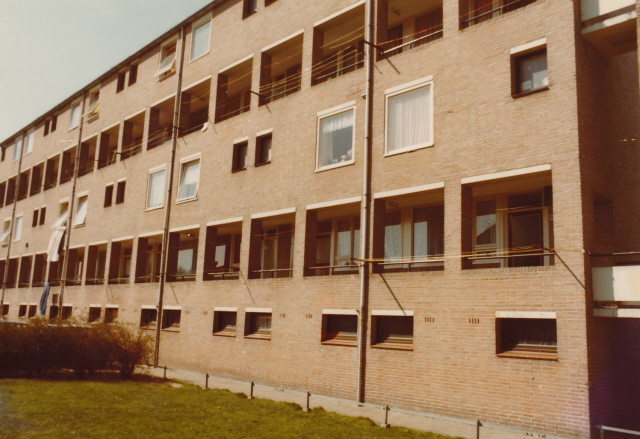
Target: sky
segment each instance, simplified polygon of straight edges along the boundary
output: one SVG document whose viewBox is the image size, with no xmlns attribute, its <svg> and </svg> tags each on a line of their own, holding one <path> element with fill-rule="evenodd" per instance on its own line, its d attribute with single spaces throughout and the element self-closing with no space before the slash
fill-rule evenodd
<svg viewBox="0 0 640 439">
<path fill-rule="evenodd" d="M 210 2 L 212 0 L 0 0 L 0 143 L 113 67 Z"/>
</svg>

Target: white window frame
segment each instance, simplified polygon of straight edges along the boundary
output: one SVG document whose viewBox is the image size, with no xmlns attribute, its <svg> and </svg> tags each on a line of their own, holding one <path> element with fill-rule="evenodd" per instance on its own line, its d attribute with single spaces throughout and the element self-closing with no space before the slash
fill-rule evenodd
<svg viewBox="0 0 640 439">
<path fill-rule="evenodd" d="M 211 41 L 211 30 L 213 25 L 212 20 L 212 14 L 210 13 L 193 23 L 191 27 L 190 47 L 189 51 L 190 63 L 197 60 L 210 53 Z M 193 56 L 194 44 L 194 40 L 195 32 L 201 27 L 208 23 L 210 24 L 209 32 L 209 36 L 206 49 L 203 53 L 195 57 Z"/>
<path fill-rule="evenodd" d="M 67 219 L 68 221 L 69 211 L 69 201 L 65 199 L 60 201 L 59 204 L 58 216 L 56 220 L 52 226 L 52 228 L 60 227 L 64 227 L 66 224 Z M 67 207 L 64 213 L 62 207 L 66 204 Z M 60 222 L 59 224 L 57 223 Z"/>
<path fill-rule="evenodd" d="M 23 140 L 22 136 L 21 136 L 16 139 L 14 146 L 14 153 L 13 162 L 15 162 L 19 160 L 22 153 L 23 146 Z"/>
<path fill-rule="evenodd" d="M 68 131 L 70 131 L 78 127 L 80 123 L 82 116 L 81 112 L 82 110 L 81 106 L 82 102 L 81 101 L 77 101 L 73 103 L 72 102 L 70 109 L 70 118 Z M 74 120 L 74 116 L 75 112 L 76 108 L 78 112 L 77 120 Z"/>
<path fill-rule="evenodd" d="M 27 133 L 27 138 L 26 145 L 24 145 L 25 148 L 24 155 L 26 155 L 30 154 L 33 150 L 34 143 L 35 137 L 35 128 L 31 128 Z"/>
<path fill-rule="evenodd" d="M 177 200 L 176 204 L 179 204 L 191 201 L 197 200 L 198 198 L 199 185 L 200 175 L 202 168 L 202 162 L 200 154 L 192 156 L 186 157 L 180 160 L 180 168 L 178 182 Z M 198 183 L 196 187 L 195 195 L 190 197 L 179 198 L 180 194 L 180 190 L 182 182 L 182 176 L 184 167 L 189 164 L 197 161 L 200 163 L 198 174 Z"/>
<path fill-rule="evenodd" d="M 320 172 L 345 166 L 352 165 L 355 163 L 355 147 L 356 125 L 356 109 L 355 100 L 347 103 L 324 111 L 317 114 L 317 128 L 316 151 L 316 168 L 315 172 Z M 320 167 L 320 159 L 321 153 L 320 149 L 321 125 L 321 120 L 344 113 L 353 111 L 352 144 L 352 155 L 351 159 L 346 161 Z"/>
<path fill-rule="evenodd" d="M 3 230 L 1 235 L 0 236 L 0 244 L 5 245 L 8 241 L 9 234 L 11 233 L 11 217 L 8 217 L 4 219 L 3 224 Z"/>
<path fill-rule="evenodd" d="M 21 214 L 15 216 L 15 223 L 13 237 L 13 242 L 17 242 L 21 240 L 22 236 L 23 222 L 23 215 L 21 212 Z"/>
<path fill-rule="evenodd" d="M 80 227 L 85 226 L 88 207 L 88 193 L 78 194 L 77 200 L 75 216 L 73 219 L 73 227 Z M 85 210 L 83 216 L 79 216 L 82 212 L 80 211 L 81 205 L 81 200 L 86 198 L 86 205 Z M 81 218 L 83 222 L 79 222 Z"/>
<path fill-rule="evenodd" d="M 158 62 L 158 69 L 155 75 L 157 81 L 160 81 L 169 76 L 175 73 L 178 51 L 178 36 L 176 35 L 163 42 L 160 48 Z M 160 73 L 160 69 L 163 61 L 163 54 L 166 47 L 171 45 L 176 44 L 176 49 L 173 62 L 171 66 L 167 71 Z"/>
<path fill-rule="evenodd" d="M 434 94 L 433 77 L 429 76 L 400 86 L 385 90 L 385 150 L 384 157 L 385 157 L 434 146 L 434 111 L 433 98 Z M 429 135 L 429 140 L 424 143 L 403 148 L 393 151 L 389 151 L 389 100 L 394 97 L 420 89 L 425 87 L 429 87 L 430 91 L 429 101 L 431 117 Z"/>
<path fill-rule="evenodd" d="M 150 211 L 164 208 L 164 203 L 165 199 L 164 195 L 166 187 L 166 179 L 167 175 L 166 172 L 167 166 L 161 166 L 148 170 L 147 187 L 145 206 L 146 206 L 145 211 Z M 161 191 L 163 195 L 161 204 L 156 206 L 149 206 L 149 197 L 151 186 L 151 181 L 152 183 L 151 177 L 155 174 L 160 172 L 164 172 L 164 178 L 162 186 L 162 191 Z"/>
<path fill-rule="evenodd" d="M 91 121 L 98 117 L 99 113 L 99 95 L 102 87 L 98 86 L 90 90 L 89 95 L 89 105 L 86 113 L 87 121 Z M 94 101 L 94 95 L 98 92 L 98 97 Z"/>
</svg>

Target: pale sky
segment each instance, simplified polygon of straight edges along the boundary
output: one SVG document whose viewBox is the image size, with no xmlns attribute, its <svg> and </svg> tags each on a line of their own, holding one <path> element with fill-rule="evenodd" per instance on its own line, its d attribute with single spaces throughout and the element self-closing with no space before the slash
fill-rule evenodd
<svg viewBox="0 0 640 439">
<path fill-rule="evenodd" d="M 4 140 L 132 54 L 210 2 L 212 0 L 0 0 L 0 143 Z"/>
</svg>

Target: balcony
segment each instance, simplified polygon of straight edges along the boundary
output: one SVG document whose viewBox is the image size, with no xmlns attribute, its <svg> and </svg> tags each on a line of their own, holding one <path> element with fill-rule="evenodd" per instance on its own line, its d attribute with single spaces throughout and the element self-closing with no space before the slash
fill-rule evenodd
<svg viewBox="0 0 640 439">
<path fill-rule="evenodd" d="M 594 316 L 607 317 L 625 317 L 640 318 L 640 264 L 636 265 L 629 265 L 606 267 L 594 267 L 592 270 L 593 292 L 594 301 L 600 306 L 594 310 Z"/>
<path fill-rule="evenodd" d="M 609 57 L 635 50 L 636 46 L 636 21 L 637 17 L 635 1 L 631 0 L 581 0 L 582 34 L 594 47 L 604 55 Z"/>
</svg>

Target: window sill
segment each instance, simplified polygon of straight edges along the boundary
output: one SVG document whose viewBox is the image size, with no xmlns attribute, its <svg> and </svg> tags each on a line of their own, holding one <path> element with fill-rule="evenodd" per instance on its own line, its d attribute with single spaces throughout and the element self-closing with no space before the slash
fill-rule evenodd
<svg viewBox="0 0 640 439">
<path fill-rule="evenodd" d="M 330 170 L 350 165 L 352 165 L 356 162 L 352 159 L 344 162 L 340 162 L 335 164 L 329 165 L 319 168 L 316 169 L 316 173 Z"/>
<path fill-rule="evenodd" d="M 260 167 L 266 165 L 271 164 L 271 160 L 267 161 L 258 163 L 255 164 L 255 167 Z"/>
<path fill-rule="evenodd" d="M 338 346 L 353 347 L 357 347 L 357 341 L 340 340 L 336 339 L 331 339 L 333 340 L 326 340 L 321 342 L 321 344 L 325 345 Z"/>
<path fill-rule="evenodd" d="M 429 148 L 434 146 L 434 142 L 432 142 L 422 145 L 414 146 L 405 148 L 390 152 L 386 152 L 383 156 L 383 157 L 387 157 L 405 153 L 416 151 L 423 149 Z"/>
<path fill-rule="evenodd" d="M 413 351 L 413 344 L 408 344 L 388 343 L 379 343 L 372 345 L 371 348 L 380 349 L 400 350 L 407 351 Z"/>
<path fill-rule="evenodd" d="M 96 115 L 86 119 L 86 122 L 89 123 L 99 119 L 99 115 L 97 113 Z"/>
<path fill-rule="evenodd" d="M 242 171 L 247 171 L 247 170 L 246 166 L 245 168 L 236 169 L 232 169 L 232 174 L 237 173 L 244 172 Z"/>
<path fill-rule="evenodd" d="M 528 352 L 520 352 L 510 351 L 496 354 L 497 357 L 504 358 L 534 359 L 552 361 L 558 361 L 559 359 L 557 353 L 550 353 Z"/>
<path fill-rule="evenodd" d="M 213 335 L 215 336 L 228 337 L 235 338 L 236 336 L 235 332 L 227 332 L 221 331 L 219 332 L 214 332 Z"/>
<path fill-rule="evenodd" d="M 175 68 L 173 71 L 168 73 L 164 74 L 161 76 L 156 77 L 156 81 L 159 82 L 161 82 L 167 78 L 172 76 L 176 74 Z"/>
<path fill-rule="evenodd" d="M 180 332 L 180 328 L 178 327 L 169 327 L 167 328 L 163 328 L 162 331 L 165 332 Z"/>
<path fill-rule="evenodd" d="M 271 335 L 253 334 L 248 334 L 250 335 L 245 335 L 244 338 L 260 340 L 271 340 Z"/>
<path fill-rule="evenodd" d="M 257 13 L 257 9 L 256 11 L 251 11 L 253 12 L 243 14 L 243 20 L 248 18 L 256 14 Z"/>
<path fill-rule="evenodd" d="M 83 224 L 78 224 L 73 226 L 74 229 L 79 228 L 85 227 L 85 226 L 84 222 Z"/>
<path fill-rule="evenodd" d="M 70 127 L 68 130 L 68 132 L 70 132 L 78 128 L 78 126 L 74 126 L 76 127 Z"/>
<path fill-rule="evenodd" d="M 188 64 L 190 64 L 202 58 L 210 53 L 210 48 L 208 51 L 200 55 L 195 58 L 189 60 Z"/>
<path fill-rule="evenodd" d="M 164 205 L 161 206 L 153 207 L 145 209 L 145 212 L 153 211 L 163 209 Z"/>
<path fill-rule="evenodd" d="M 519 93 L 514 94 L 513 92 L 512 94 L 512 98 L 516 99 L 534 94 L 550 90 L 549 86 L 545 86 L 539 88 Z"/>
<path fill-rule="evenodd" d="M 196 197 L 187 198 L 183 199 L 180 199 L 176 201 L 176 204 L 181 204 L 198 200 L 198 199 L 197 195 Z"/>
</svg>

